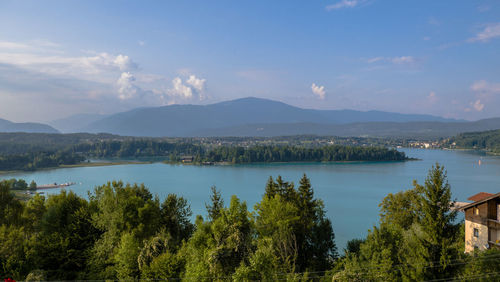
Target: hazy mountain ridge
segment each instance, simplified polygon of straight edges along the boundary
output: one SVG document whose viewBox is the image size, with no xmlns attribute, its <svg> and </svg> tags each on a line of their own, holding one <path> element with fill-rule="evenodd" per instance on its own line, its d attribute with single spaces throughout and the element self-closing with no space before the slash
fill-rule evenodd
<svg viewBox="0 0 500 282">
<path fill-rule="evenodd" d="M 62 132 L 67 133 L 76 133 L 83 128 L 87 126 L 93 122 L 100 120 L 108 116 L 107 115 L 99 114 L 76 114 L 65 118 L 54 120 L 49 122 L 50 125 Z"/>
<path fill-rule="evenodd" d="M 38 123 L 34 123 L 30 122 L 26 123 L 17 123 L 9 121 L 4 119 L 0 119 L 0 132 L 16 132 L 39 133 L 60 133 L 59 131 L 52 127 L 46 124 Z"/>
<path fill-rule="evenodd" d="M 208 105 L 174 105 L 151 108 L 142 108 L 116 114 L 104 118 L 91 123 L 79 131 L 92 133 L 105 132 L 115 134 L 133 136 L 150 136 L 154 137 L 167 136 L 177 136 L 181 137 L 194 136 L 214 136 L 220 134 L 224 136 L 251 136 L 256 133 L 251 128 L 255 125 L 273 128 L 273 132 L 264 131 L 255 136 L 268 136 L 302 134 L 315 134 L 346 135 L 339 133 L 344 132 L 354 135 L 363 135 L 368 133 L 346 130 L 351 127 L 346 125 L 351 123 L 384 122 L 400 123 L 405 122 L 436 122 L 459 123 L 461 121 L 428 115 L 406 114 L 372 111 L 364 112 L 352 110 L 322 110 L 304 109 L 288 105 L 281 102 L 257 98 L 245 98 Z M 370 129 L 370 126 L 355 125 L 361 130 Z M 312 126 L 297 126 L 299 124 L 309 124 Z"/>
<path fill-rule="evenodd" d="M 340 124 L 295 123 L 281 124 L 250 124 L 239 126 L 215 129 L 193 132 L 190 136 L 202 137 L 203 136 L 212 137 L 245 136 L 266 137 L 309 134 L 313 135 L 346 137 L 353 136 L 394 137 L 433 138 L 450 137 L 463 132 L 482 131 L 500 129 L 500 118 L 494 118 L 470 122 L 382 122 L 375 122 Z"/>
</svg>

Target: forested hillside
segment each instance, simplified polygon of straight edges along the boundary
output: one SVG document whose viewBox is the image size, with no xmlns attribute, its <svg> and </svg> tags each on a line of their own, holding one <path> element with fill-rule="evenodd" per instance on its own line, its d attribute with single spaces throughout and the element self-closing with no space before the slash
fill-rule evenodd
<svg viewBox="0 0 500 282">
<path fill-rule="evenodd" d="M 500 130 L 490 130 L 492 131 L 474 132 L 464 133 L 460 134 L 455 137 L 450 139 L 449 142 L 450 145 L 455 143 L 455 147 L 459 148 L 472 149 L 477 149 L 486 150 L 496 154 L 500 154 Z"/>
</svg>

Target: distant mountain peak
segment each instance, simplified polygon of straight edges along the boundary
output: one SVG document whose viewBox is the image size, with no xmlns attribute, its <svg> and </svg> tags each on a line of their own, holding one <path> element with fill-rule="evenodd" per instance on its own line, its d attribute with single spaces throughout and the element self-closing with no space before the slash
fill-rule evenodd
<svg viewBox="0 0 500 282">
<path fill-rule="evenodd" d="M 12 122 L 8 120 L 0 118 L 0 132 L 15 132 L 38 133 L 60 133 L 59 131 L 52 127 L 48 125 L 39 123 L 18 123 Z"/>
<path fill-rule="evenodd" d="M 140 108 L 108 116 L 91 123 L 80 131 L 97 133 L 102 132 L 133 136 L 177 136 L 181 137 L 190 136 L 210 135 L 210 132 L 220 132 L 227 136 L 232 134 L 239 135 L 239 131 L 230 131 L 233 129 L 250 128 L 249 125 L 270 125 L 283 135 L 290 131 L 281 131 L 277 126 L 281 125 L 285 128 L 295 128 L 289 132 L 301 134 L 300 126 L 309 124 L 317 128 L 325 126 L 372 122 L 457 122 L 457 121 L 429 115 L 403 114 L 378 111 L 371 111 L 365 112 L 353 110 L 325 110 L 303 109 L 278 101 L 255 97 L 247 97 L 205 105 L 174 105 L 146 108 Z M 336 131 L 331 131 L 330 135 L 335 135 Z M 315 134 L 309 130 L 304 131 Z"/>
</svg>

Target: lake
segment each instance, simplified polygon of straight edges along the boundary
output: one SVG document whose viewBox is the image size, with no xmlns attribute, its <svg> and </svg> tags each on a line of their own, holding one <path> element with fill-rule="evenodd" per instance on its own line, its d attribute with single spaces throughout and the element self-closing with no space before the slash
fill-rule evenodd
<svg viewBox="0 0 500 282">
<path fill-rule="evenodd" d="M 422 185 L 430 167 L 437 162 L 445 166 L 454 197 L 459 201 L 464 201 L 470 196 L 481 191 L 495 193 L 500 191 L 500 157 L 490 156 L 473 152 L 461 151 L 411 149 L 402 149 L 410 157 L 419 158 L 419 161 L 395 162 L 314 163 L 270 164 L 219 166 L 174 165 L 161 163 L 121 165 L 111 166 L 65 168 L 32 172 L 0 174 L 0 179 L 13 178 L 23 178 L 29 183 L 32 179 L 39 184 L 74 182 L 78 184 L 67 188 L 84 197 L 96 186 L 114 180 L 143 183 L 162 199 L 169 193 L 175 193 L 188 199 L 194 214 L 206 215 L 205 203 L 209 201 L 210 187 L 214 185 L 221 190 L 227 205 L 232 194 L 247 202 L 249 210 L 253 210 L 253 205 L 261 199 L 267 179 L 271 176 L 275 177 L 281 175 L 285 180 L 297 183 L 305 172 L 310 179 L 316 196 L 324 201 L 328 217 L 332 220 L 338 248 L 341 253 L 349 239 L 366 237 L 367 230 L 379 221 L 379 203 L 388 194 L 411 188 L 414 178 Z M 45 190 L 50 193 L 57 193 L 60 189 Z"/>
</svg>

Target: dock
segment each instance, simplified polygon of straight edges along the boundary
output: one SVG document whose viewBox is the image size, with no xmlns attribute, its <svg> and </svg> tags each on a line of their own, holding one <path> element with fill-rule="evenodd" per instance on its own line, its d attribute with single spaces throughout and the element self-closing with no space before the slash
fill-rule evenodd
<svg viewBox="0 0 500 282">
<path fill-rule="evenodd" d="M 67 187 L 77 184 L 74 182 L 65 182 L 67 183 L 57 184 L 57 183 L 42 185 L 38 185 L 36 189 L 44 189 L 61 188 Z"/>
</svg>

